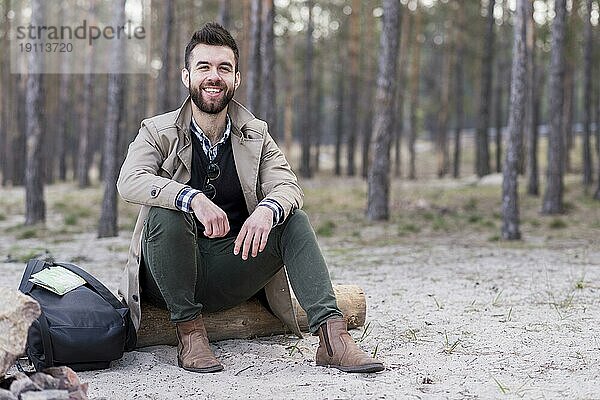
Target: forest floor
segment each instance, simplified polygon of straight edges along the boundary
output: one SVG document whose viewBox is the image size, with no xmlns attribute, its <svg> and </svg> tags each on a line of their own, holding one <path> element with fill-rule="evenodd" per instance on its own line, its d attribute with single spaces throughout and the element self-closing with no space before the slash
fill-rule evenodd
<svg viewBox="0 0 600 400">
<path fill-rule="evenodd" d="M 82 381 L 89 382 L 89 397 L 99 399 L 373 399 L 462 399 L 469 398 L 600 399 L 600 205 L 583 192 L 579 176 L 568 176 L 565 199 L 568 213 L 558 216 L 540 216 L 540 199 L 521 195 L 522 241 L 510 242 L 500 241 L 501 176 L 495 174 L 484 179 L 393 181 L 391 220 L 382 224 L 364 220 L 366 185 L 361 179 L 322 177 L 304 182 L 306 209 L 317 232 L 334 284 L 358 284 L 367 292 L 367 328 L 351 331 L 362 347 L 386 363 L 384 373 L 351 375 L 313 365 L 318 339 L 310 335 L 301 341 L 289 336 L 215 342 L 214 350 L 226 368 L 222 373 L 203 375 L 186 372 L 176 366 L 176 348 L 168 346 L 149 347 L 130 352 L 106 370 L 80 373 Z M 27 258 L 42 256 L 79 263 L 115 291 L 124 265 L 137 207 L 120 203 L 120 236 L 115 238 L 97 239 L 95 234 L 101 195 L 99 186 L 81 191 L 66 183 L 47 187 L 48 221 L 45 228 L 24 227 L 23 189 L 1 189 L 0 198 L 0 286 L 17 287 Z"/>
</svg>

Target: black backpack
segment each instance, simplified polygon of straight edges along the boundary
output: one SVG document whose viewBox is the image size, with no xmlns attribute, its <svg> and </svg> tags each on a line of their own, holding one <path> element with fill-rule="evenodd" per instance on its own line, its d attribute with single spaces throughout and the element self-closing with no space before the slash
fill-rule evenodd
<svg viewBox="0 0 600 400">
<path fill-rule="evenodd" d="M 28 330 L 26 354 L 37 371 L 50 367 L 66 365 L 76 371 L 100 369 L 108 368 L 111 361 L 121 358 L 124 351 L 133 351 L 137 339 L 135 329 L 130 317 L 129 308 L 115 297 L 104 285 L 84 270 L 72 264 L 47 262 L 40 260 L 29 260 L 19 287 L 20 291 L 38 301 L 41 307 L 41 314 Z M 31 275 L 54 265 L 68 269 L 83 278 L 87 283 L 61 296 L 30 282 Z"/>
</svg>

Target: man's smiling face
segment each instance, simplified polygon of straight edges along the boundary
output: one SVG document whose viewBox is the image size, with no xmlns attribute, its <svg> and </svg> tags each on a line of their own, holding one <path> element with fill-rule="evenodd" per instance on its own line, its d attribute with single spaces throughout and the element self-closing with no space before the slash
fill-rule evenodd
<svg viewBox="0 0 600 400">
<path fill-rule="evenodd" d="M 215 46 L 203 44 L 197 44 L 191 53 L 189 66 L 189 70 L 183 69 L 182 79 L 188 88 L 193 102 L 202 112 L 213 114 L 217 114 L 227 107 L 234 95 L 235 89 L 239 86 L 240 78 L 239 72 L 235 71 L 235 57 L 232 49 L 225 46 Z"/>
</svg>

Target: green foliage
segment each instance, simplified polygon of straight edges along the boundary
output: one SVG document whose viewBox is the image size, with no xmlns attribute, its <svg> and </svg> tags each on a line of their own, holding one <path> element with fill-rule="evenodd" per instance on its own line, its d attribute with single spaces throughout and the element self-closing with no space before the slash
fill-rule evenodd
<svg viewBox="0 0 600 400">
<path fill-rule="evenodd" d="M 398 226 L 398 235 L 402 236 L 413 233 L 418 233 L 422 230 L 421 229 L 420 227 L 413 223 L 400 223 Z"/>
<path fill-rule="evenodd" d="M 21 230 L 16 234 L 16 238 L 19 239 L 28 239 L 38 237 L 39 231 L 34 227 L 26 227 Z"/>
<path fill-rule="evenodd" d="M 74 226 L 72 225 L 77 225 L 78 221 L 79 220 L 77 215 L 73 214 L 68 214 L 64 215 L 64 221 L 65 225 L 69 225 Z"/>
<path fill-rule="evenodd" d="M 12 246 L 7 252 L 7 256 L 5 262 L 25 263 L 31 259 L 43 258 L 44 259 L 52 259 L 53 257 L 50 251 L 47 249 L 39 247 L 31 247 L 23 248 L 16 246 Z"/>
<path fill-rule="evenodd" d="M 558 218 L 554 218 L 549 224 L 549 227 L 552 229 L 563 229 L 567 227 L 569 225 L 562 219 Z"/>
<path fill-rule="evenodd" d="M 473 197 L 469 197 L 469 198 L 466 202 L 463 208 L 464 208 L 465 211 L 473 211 L 477 210 L 477 205 L 478 201 L 477 198 Z"/>
</svg>

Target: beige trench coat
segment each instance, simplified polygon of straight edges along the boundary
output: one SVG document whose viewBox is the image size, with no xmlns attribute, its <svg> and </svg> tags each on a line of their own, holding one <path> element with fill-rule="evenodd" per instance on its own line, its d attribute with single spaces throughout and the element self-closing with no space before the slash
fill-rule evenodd
<svg viewBox="0 0 600 400">
<path fill-rule="evenodd" d="M 130 145 L 118 179 L 117 186 L 120 195 L 125 201 L 142 205 L 136 223 L 130 247 L 128 262 L 123 274 L 119 292 L 130 308 L 134 325 L 138 330 L 141 317 L 139 275 L 141 240 L 144 222 L 151 206 L 175 209 L 176 196 L 185 187 L 191 176 L 192 147 L 189 127 L 192 115 L 190 97 L 180 109 L 142 121 L 138 135 Z M 246 109 L 234 100 L 229 105 L 228 111 L 232 124 L 231 139 L 234 158 L 248 211 L 250 214 L 264 197 L 277 201 L 283 207 L 286 218 L 294 210 L 302 207 L 303 195 L 296 178 L 284 156 L 269 134 L 266 123 L 256 118 Z M 286 271 L 283 267 L 264 288 L 270 306 L 274 314 L 293 332 L 301 337 L 292 300 Z"/>
</svg>

